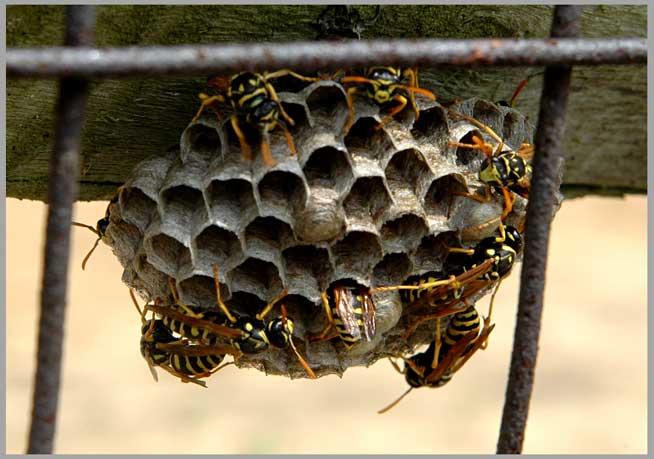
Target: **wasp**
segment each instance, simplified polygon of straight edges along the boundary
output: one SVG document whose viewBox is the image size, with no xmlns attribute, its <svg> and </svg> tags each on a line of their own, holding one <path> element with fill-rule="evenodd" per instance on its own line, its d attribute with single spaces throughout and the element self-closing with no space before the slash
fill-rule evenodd
<svg viewBox="0 0 654 459">
<path fill-rule="evenodd" d="M 344 345 L 349 350 L 364 337 L 368 342 L 374 338 L 376 331 L 376 308 L 370 289 L 359 285 L 350 285 L 345 280 L 331 285 L 326 291 L 321 293 L 321 298 L 328 321 L 327 325 L 323 331 L 313 339 L 314 341 L 327 340 L 339 336 Z M 337 333 L 329 337 L 328 333 L 333 327 Z"/>
<path fill-rule="evenodd" d="M 379 130 L 394 116 L 405 108 L 409 100 L 415 113 L 415 119 L 419 119 L 419 111 L 415 99 L 415 93 L 421 94 L 432 100 L 437 98 L 430 90 L 419 87 L 417 68 L 405 68 L 376 66 L 365 69 L 365 76 L 359 76 L 353 75 L 341 77 L 340 83 L 347 86 L 347 101 L 349 116 L 344 128 L 344 133 L 348 132 L 353 123 L 354 117 L 353 98 L 354 94 L 364 92 L 365 96 L 380 105 L 395 101 L 396 104 L 381 122 L 374 129 Z M 408 85 L 402 84 L 404 80 L 408 80 Z M 348 88 L 347 84 L 355 84 Z"/>
<path fill-rule="evenodd" d="M 241 121 L 258 130 L 261 136 L 261 142 L 260 147 L 263 161 L 269 166 L 277 164 L 272 156 L 268 136 L 273 129 L 278 126 L 282 129 L 292 156 L 296 154 L 295 144 L 287 125 L 294 126 L 295 122 L 285 111 L 270 80 L 288 75 L 292 76 L 302 81 L 313 82 L 320 80 L 320 78 L 305 77 L 290 70 L 286 69 L 271 73 L 262 73 L 242 72 L 234 75 L 229 78 L 222 76 L 210 78 L 207 84 L 218 90 L 218 94 L 211 96 L 204 93 L 198 94 L 202 104 L 192 121 L 197 121 L 206 106 L 211 106 L 219 115 L 221 112 L 217 104 L 230 104 L 234 111 L 230 118 L 231 125 L 239 140 L 242 157 L 248 160 L 252 160 L 252 150 L 240 125 Z"/>
<path fill-rule="evenodd" d="M 146 321 L 147 305 L 142 312 L 131 289 L 130 296 L 141 317 L 141 330 L 140 351 L 147 363 L 154 380 L 158 382 L 158 378 L 155 367 L 160 367 L 183 382 L 191 382 L 206 387 L 206 383 L 200 379 L 211 375 L 233 362 L 229 362 L 221 365 L 225 355 L 229 353 L 234 354 L 233 349 L 223 346 L 210 346 L 194 343 L 185 338 L 175 337 L 172 330 L 166 326 L 163 320 L 153 318 Z"/>
<path fill-rule="evenodd" d="M 407 328 L 404 337 L 408 337 L 418 325 L 426 321 L 440 318 L 461 310 L 460 304 L 490 284 L 497 282 L 490 301 L 489 316 L 492 312 L 495 296 L 503 279 L 510 274 L 517 255 L 522 249 L 523 243 L 521 234 L 514 226 L 500 224 L 500 236 L 490 236 L 481 240 L 472 248 L 448 248 L 449 253 L 444 262 L 444 270 L 446 274 L 438 272 L 431 272 L 407 279 L 406 283 L 411 283 L 419 288 L 411 293 L 399 293 L 404 302 L 408 304 L 404 310 L 415 309 L 426 306 L 436 308 L 434 312 L 423 316 Z M 455 275 L 453 282 L 445 282 L 446 278 L 452 279 Z"/>
<path fill-rule="evenodd" d="M 417 285 L 407 285 L 385 286 L 374 288 L 365 287 L 348 280 L 341 280 L 331 284 L 326 291 L 321 293 L 321 298 L 328 323 L 321 333 L 312 338 L 312 341 L 319 341 L 328 340 L 338 336 L 348 350 L 364 338 L 369 342 L 374 338 L 376 331 L 376 306 L 372 296 L 381 292 L 399 290 L 417 290 L 434 287 L 455 282 L 454 275 L 448 278 L 436 280 L 427 284 Z M 328 335 L 333 328 L 335 333 Z"/>
<path fill-rule="evenodd" d="M 89 229 L 91 231 L 97 236 L 97 239 L 92 247 L 83 260 L 81 264 L 83 271 L 88 260 L 98 245 L 101 240 L 106 241 L 106 232 L 110 223 L 110 216 L 114 208 L 118 202 L 119 197 L 122 187 L 121 187 L 108 203 L 104 217 L 97 221 L 96 227 L 73 221 L 72 225 Z"/>
<path fill-rule="evenodd" d="M 426 350 L 403 360 L 405 363 L 403 371 L 391 360 L 394 368 L 399 372 L 405 375 L 405 380 L 410 386 L 408 390 L 393 402 L 377 413 L 382 414 L 396 406 L 413 388 L 427 387 L 434 388 L 441 387 L 448 383 L 456 372 L 460 370 L 475 352 L 486 347 L 488 338 L 496 324 L 490 324 L 490 315 L 483 319 L 483 327 L 479 314 L 474 306 L 469 304 L 465 309 L 453 315 L 445 331 L 444 336 L 441 337 L 440 321 L 437 322 L 435 338 Z"/>
<path fill-rule="evenodd" d="M 488 202 L 491 198 L 491 189 L 499 189 L 504 198 L 504 207 L 501 219 L 504 220 L 511 211 L 515 197 L 514 192 L 526 198 L 529 196 L 530 180 L 532 169 L 530 161 L 534 153 L 534 146 L 525 142 L 521 144 L 517 151 L 511 150 L 502 151 L 505 145 L 503 140 L 488 126 L 473 118 L 451 110 L 451 114 L 468 121 L 481 129 L 497 142 L 497 148 L 476 136 L 472 136 L 473 144 L 468 144 L 456 142 L 449 142 L 450 146 L 482 151 L 486 157 L 479 172 L 479 179 L 486 184 L 485 195 L 481 196 L 474 194 L 457 192 L 453 193 L 474 199 L 480 202 Z"/>
<path fill-rule="evenodd" d="M 172 280 L 170 282 L 174 303 L 166 307 L 155 304 L 146 307 L 163 317 L 162 321 L 173 331 L 190 340 L 197 340 L 211 344 L 215 343 L 218 336 L 229 338 L 233 348 L 244 354 L 255 354 L 265 351 L 270 345 L 282 349 L 291 347 L 299 361 L 310 377 L 315 378 L 315 374 L 298 351 L 293 341 L 294 321 L 287 316 L 285 306 L 281 305 L 281 315 L 265 324 L 263 320 L 274 307 L 287 293 L 286 289 L 272 301 L 259 313 L 253 317 L 246 315 L 236 315 L 228 309 L 222 300 L 220 290 L 218 265 L 214 265 L 214 279 L 218 307 L 213 309 L 204 309 L 187 305 L 181 301 Z"/>
</svg>

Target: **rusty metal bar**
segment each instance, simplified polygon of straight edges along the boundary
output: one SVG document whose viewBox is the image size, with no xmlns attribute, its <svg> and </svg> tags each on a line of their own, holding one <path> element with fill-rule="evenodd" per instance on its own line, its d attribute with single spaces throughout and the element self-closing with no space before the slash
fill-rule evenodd
<svg viewBox="0 0 654 459">
<path fill-rule="evenodd" d="M 77 183 L 79 172 L 79 152 L 81 144 L 81 134 L 87 95 L 87 82 L 77 77 L 70 77 L 61 79 L 59 90 L 55 147 L 51 157 L 46 234 L 37 353 L 37 364 L 34 387 L 31 423 L 27 453 L 45 454 L 52 453 L 56 425 L 63 349 L 63 345 L 72 206 L 77 193 Z M 89 46 L 92 42 L 95 13 L 94 6 L 67 6 L 66 10 L 67 22 L 65 43 L 69 46 Z"/>
<path fill-rule="evenodd" d="M 475 66 L 507 65 L 518 66 L 628 64 L 644 64 L 647 58 L 646 39 L 485 39 L 463 40 L 423 39 L 392 39 L 388 40 L 360 40 L 341 42 L 326 41 L 310 42 L 176 46 L 71 49 L 62 47 L 44 48 L 7 49 L 7 77 L 56 77 L 65 76 L 104 77 L 122 77 L 138 75 L 186 75 L 300 67 L 308 71 L 332 67 L 377 65 L 383 63 L 408 66 L 417 65 L 433 66 L 438 65 Z"/>
<path fill-rule="evenodd" d="M 518 311 L 510 370 L 497 449 L 498 454 L 521 454 L 533 384 L 541 322 L 549 237 L 555 201 L 555 192 L 558 188 L 559 176 L 563 158 L 561 146 L 571 77 L 571 66 L 553 66 L 546 68 L 537 129 L 535 137 L 535 155 L 533 161 L 533 174 L 525 233 L 525 245 L 520 287 Z M 551 31 L 552 38 L 578 36 L 581 6 L 556 6 Z"/>
</svg>

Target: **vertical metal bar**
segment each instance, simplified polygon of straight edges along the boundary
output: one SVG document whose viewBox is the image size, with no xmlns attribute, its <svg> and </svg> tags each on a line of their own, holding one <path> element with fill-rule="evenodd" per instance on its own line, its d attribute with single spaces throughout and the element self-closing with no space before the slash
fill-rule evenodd
<svg viewBox="0 0 654 459">
<path fill-rule="evenodd" d="M 549 236 L 559 175 L 563 157 L 561 147 L 572 67 L 552 66 L 546 68 L 535 144 L 536 153 L 533 160 L 533 175 L 525 233 L 525 246 L 521 279 L 518 310 L 511 364 L 497 448 L 497 454 L 521 454 L 533 383 L 541 321 Z M 556 6 L 550 35 L 554 38 L 578 36 L 581 6 Z"/>
<path fill-rule="evenodd" d="M 48 209 L 42 285 L 37 354 L 37 366 L 34 387 L 31 423 L 27 453 L 52 454 L 53 448 L 58 402 L 63 344 L 72 207 L 76 195 L 79 170 L 79 152 L 81 144 L 81 135 L 87 92 L 87 84 L 85 80 L 73 77 L 61 78 L 57 107 L 57 118 L 55 146 L 51 158 L 48 197 Z M 65 44 L 69 46 L 91 45 L 95 15 L 94 6 L 67 6 L 66 11 L 67 20 Z"/>
</svg>

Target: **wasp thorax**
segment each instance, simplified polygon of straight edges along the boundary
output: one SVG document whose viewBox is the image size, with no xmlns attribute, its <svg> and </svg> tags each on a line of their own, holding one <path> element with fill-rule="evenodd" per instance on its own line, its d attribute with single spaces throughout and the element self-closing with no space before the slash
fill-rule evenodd
<svg viewBox="0 0 654 459">
<path fill-rule="evenodd" d="M 243 353 L 248 354 L 258 353 L 267 349 L 269 344 L 268 338 L 265 332 L 265 324 L 260 320 L 254 318 L 244 317 L 240 317 L 232 326 L 242 332 L 242 337 L 233 341 L 234 346 Z"/>
</svg>

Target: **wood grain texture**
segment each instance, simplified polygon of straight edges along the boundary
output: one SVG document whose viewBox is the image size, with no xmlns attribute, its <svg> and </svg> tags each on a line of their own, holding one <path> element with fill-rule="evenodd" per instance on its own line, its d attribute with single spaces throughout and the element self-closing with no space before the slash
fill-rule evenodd
<svg viewBox="0 0 654 459">
<path fill-rule="evenodd" d="M 327 6 L 175 6 L 98 6 L 96 40 L 97 46 L 157 45 L 250 41 L 289 41 L 341 36 L 364 39 L 389 37 L 474 38 L 488 37 L 539 38 L 548 36 L 552 6 L 435 6 L 427 5 L 383 6 L 375 22 L 376 6 L 343 7 L 329 10 Z M 564 186 L 569 195 L 589 193 L 615 194 L 646 191 L 646 66 L 599 66 L 575 68 L 564 144 L 565 158 Z M 175 147 L 182 132 L 198 107 L 197 93 L 205 90 L 205 74 L 192 78 L 132 78 L 120 80 L 98 80 L 91 83 L 81 165 L 80 200 L 108 199 L 127 176 L 135 164 L 143 159 Z M 49 155 L 54 136 L 53 114 L 58 82 L 52 80 L 9 80 L 7 84 L 7 194 L 12 197 L 46 200 Z M 421 85 L 437 92 L 440 101 L 477 96 L 491 100 L 508 99 L 520 80 L 542 69 L 500 67 L 477 69 L 449 68 L 421 68 Z M 7 47 L 60 45 L 63 39 L 63 6 L 7 6 Z M 581 37 L 646 37 L 646 6 L 600 6 L 584 8 Z M 517 107 L 536 121 L 542 76 L 532 78 L 518 100 Z"/>
</svg>

